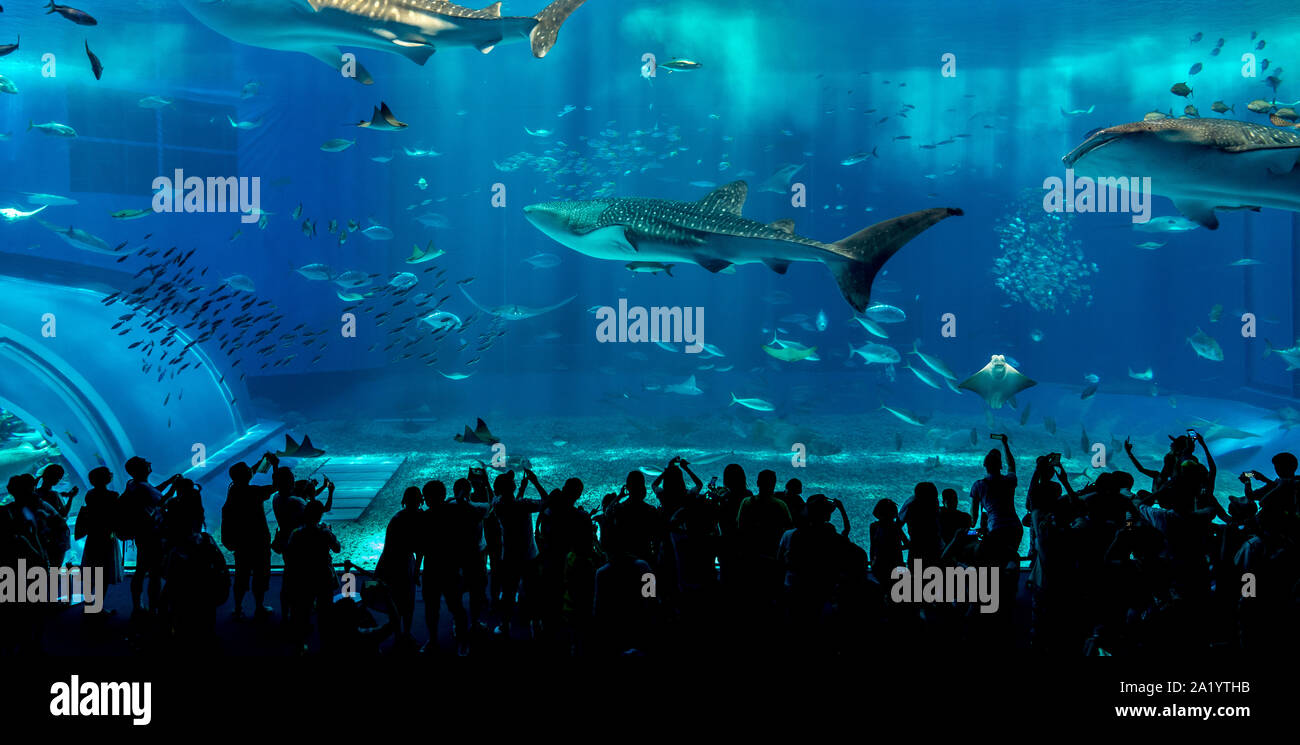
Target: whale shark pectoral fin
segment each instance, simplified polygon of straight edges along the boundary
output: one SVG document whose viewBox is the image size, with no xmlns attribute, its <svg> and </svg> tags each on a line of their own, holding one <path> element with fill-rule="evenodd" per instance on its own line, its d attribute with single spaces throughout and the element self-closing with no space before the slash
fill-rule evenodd
<svg viewBox="0 0 1300 745">
<path fill-rule="evenodd" d="M 637 253 L 637 246 L 627 227 L 623 225 L 612 225 L 607 227 L 600 228 L 582 236 L 581 242 L 584 247 L 581 252 L 591 255 L 605 257 L 620 257 Z"/>
<path fill-rule="evenodd" d="M 337 71 L 342 71 L 344 63 L 340 49 L 335 46 L 326 45 L 302 50 L 301 51 L 319 60 Z M 360 62 L 355 61 L 355 72 L 354 79 L 365 85 L 372 85 L 375 81 L 368 71 Z"/>
<path fill-rule="evenodd" d="M 399 54 L 422 66 L 426 63 L 429 58 L 436 52 L 436 48 L 426 40 L 408 40 L 394 39 L 393 43 L 397 48 Z"/>
<path fill-rule="evenodd" d="M 761 261 L 776 273 L 784 275 L 788 270 L 792 262 L 788 260 L 777 259 L 773 258 L 765 258 Z"/>
<path fill-rule="evenodd" d="M 697 264 L 702 267 L 713 273 L 717 273 L 731 266 L 732 262 L 716 258 L 701 258 L 696 260 Z"/>
<path fill-rule="evenodd" d="M 1180 199 L 1174 199 L 1174 206 L 1179 212 L 1189 219 L 1210 230 L 1216 230 L 1220 224 L 1215 212 L 1215 205 L 1206 202 Z"/>
</svg>

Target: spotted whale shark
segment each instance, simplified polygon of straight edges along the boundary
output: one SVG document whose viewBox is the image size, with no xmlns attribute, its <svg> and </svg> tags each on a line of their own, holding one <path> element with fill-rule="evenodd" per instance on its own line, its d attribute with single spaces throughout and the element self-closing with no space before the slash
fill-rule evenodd
<svg viewBox="0 0 1300 745">
<path fill-rule="evenodd" d="M 340 71 L 345 68 L 340 46 L 370 49 L 402 55 L 422 65 L 439 49 L 464 45 L 488 54 L 498 44 L 528 40 L 535 57 L 544 57 L 554 45 L 563 22 L 587 0 L 555 0 L 535 16 L 502 16 L 501 1 L 477 10 L 441 0 L 181 0 L 181 4 L 200 22 L 234 41 L 264 48 L 305 53 Z M 374 80 L 361 64 L 356 65 L 355 79 L 368 85 Z"/>
<path fill-rule="evenodd" d="M 1213 231 L 1219 224 L 1215 210 L 1274 208 L 1300 212 L 1300 135 L 1293 130 L 1268 127 L 1253 123 L 1224 119 L 1179 118 L 1129 123 L 1097 130 L 1062 160 L 1079 175 L 1097 178 L 1139 176 L 1150 176 L 1152 193 L 1170 198 L 1185 217 Z"/>
<path fill-rule="evenodd" d="M 740 215 L 748 194 L 747 182 L 739 181 L 721 186 L 698 201 L 628 198 L 552 202 L 525 206 L 525 217 L 542 232 L 568 248 L 595 258 L 619 261 L 694 263 L 716 273 L 739 264 L 760 263 L 783 275 L 793 262 L 821 262 L 831 270 L 845 299 L 860 313 L 869 305 L 872 281 L 885 262 L 912 239 L 945 218 L 963 214 L 959 208 L 942 207 L 926 209 L 887 220 L 831 244 L 794 234 L 794 220 L 786 219 L 767 224 Z"/>
</svg>

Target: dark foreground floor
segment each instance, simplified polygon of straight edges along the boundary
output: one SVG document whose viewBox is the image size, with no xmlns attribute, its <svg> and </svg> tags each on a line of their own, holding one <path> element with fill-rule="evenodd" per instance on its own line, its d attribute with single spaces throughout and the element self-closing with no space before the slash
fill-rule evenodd
<svg viewBox="0 0 1300 745">
<path fill-rule="evenodd" d="M 110 587 L 100 614 L 86 614 L 81 606 L 52 608 L 44 628 L 40 654 L 59 657 L 166 656 L 170 651 L 162 644 L 143 644 L 142 622 L 131 618 L 130 575 L 125 582 Z M 268 620 L 252 619 L 253 599 L 250 593 L 243 598 L 244 619 L 234 618 L 233 592 L 216 612 L 217 654 L 250 657 L 275 657 L 300 655 L 303 651 L 282 629 L 279 593 L 283 575 L 274 573 L 265 601 L 276 610 Z M 750 642 L 762 644 L 769 652 L 778 653 L 781 640 L 761 637 L 744 639 L 745 626 L 755 620 L 744 614 L 720 614 L 717 619 L 719 628 L 678 629 L 678 636 L 661 638 L 660 652 L 706 653 L 753 652 Z M 474 631 L 467 651 L 473 656 L 558 651 L 533 641 L 526 622 L 515 621 L 509 637 L 496 637 L 489 631 L 501 620 L 489 610 L 480 627 Z M 380 652 L 410 653 L 430 640 L 431 634 L 426 621 L 423 591 L 416 589 L 413 634 L 418 645 L 398 645 L 392 634 L 379 645 Z M 1022 574 L 1009 646 L 1022 651 L 1028 648 L 1028 599 Z M 435 647 L 427 651 L 456 656 L 459 647 L 453 635 L 452 620 L 444 602 L 440 604 Z M 308 653 L 322 651 L 315 614 L 308 642 Z M 389 619 L 377 610 L 372 616 L 381 624 Z M 877 651 L 888 656 L 888 647 Z"/>
</svg>

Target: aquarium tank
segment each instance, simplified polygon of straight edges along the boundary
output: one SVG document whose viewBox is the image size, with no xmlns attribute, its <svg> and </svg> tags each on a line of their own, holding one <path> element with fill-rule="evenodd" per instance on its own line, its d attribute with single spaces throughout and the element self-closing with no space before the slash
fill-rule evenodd
<svg viewBox="0 0 1300 745">
<path fill-rule="evenodd" d="M 148 458 L 156 481 L 179 473 L 201 485 L 208 532 L 219 535 L 230 466 L 275 452 L 297 479 L 336 485 L 326 521 L 343 544 L 340 558 L 373 569 L 406 486 L 530 468 L 549 487 L 580 476 L 583 508 L 596 509 L 638 469 L 652 482 L 679 455 L 707 483 L 734 462 L 752 481 L 762 469 L 843 502 L 853 540 L 866 550 L 878 502 L 905 503 L 919 481 L 954 490 L 963 511 L 1001 434 L 1020 463 L 1019 514 L 1035 456 L 1054 452 L 1075 489 L 1117 468 L 1135 472 L 1124 448 L 1157 471 L 1172 435 L 1202 434 L 1217 465 L 1220 498 L 1242 492 L 1236 475 L 1298 446 L 1296 250 L 1300 244 L 1295 17 L 1286 3 L 1099 3 L 710 0 L 514 0 L 479 9 L 424 3 L 454 19 L 436 39 L 403 24 L 401 3 L 327 0 L 86 0 L 75 8 L 6 1 L 0 21 L 0 478 L 62 464 L 68 490 L 105 465 L 121 490 L 128 457 Z"/>
</svg>

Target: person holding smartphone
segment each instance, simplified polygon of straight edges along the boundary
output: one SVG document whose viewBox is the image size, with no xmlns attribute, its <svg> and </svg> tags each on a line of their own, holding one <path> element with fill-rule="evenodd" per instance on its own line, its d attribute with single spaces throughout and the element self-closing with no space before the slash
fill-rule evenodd
<svg viewBox="0 0 1300 745">
<path fill-rule="evenodd" d="M 1271 509 L 1279 509 L 1294 515 L 1300 508 L 1297 497 L 1300 490 L 1300 484 L 1297 480 L 1296 473 L 1299 462 L 1294 454 L 1287 452 L 1280 452 L 1271 459 L 1277 476 L 1277 480 L 1271 480 L 1256 471 L 1247 471 L 1238 477 L 1245 487 L 1245 498 L 1259 502 L 1260 510 Z M 1257 491 L 1253 486 L 1253 481 L 1259 481 L 1265 486 Z"/>
<path fill-rule="evenodd" d="M 991 438 L 1001 441 L 1001 449 L 990 449 L 983 460 L 987 475 L 973 484 L 970 493 L 972 503 L 971 510 L 972 524 L 988 530 L 977 551 L 977 559 L 981 564 L 1002 567 L 1018 557 L 1019 548 L 1023 535 L 1023 526 L 1016 512 L 1014 500 L 1017 483 L 1014 461 L 1006 434 L 991 434 Z M 1004 453 L 1007 473 L 1002 474 Z M 981 522 L 981 509 L 985 514 L 985 522 Z"/>
</svg>

